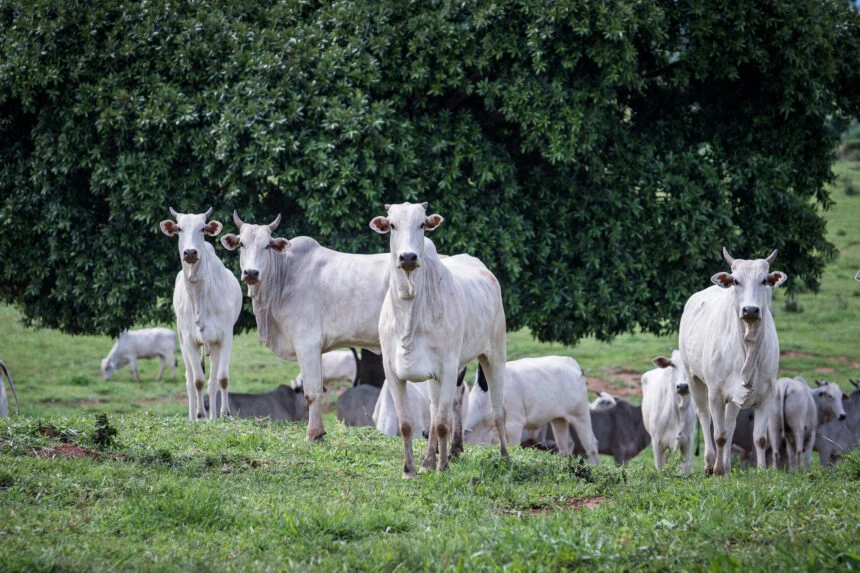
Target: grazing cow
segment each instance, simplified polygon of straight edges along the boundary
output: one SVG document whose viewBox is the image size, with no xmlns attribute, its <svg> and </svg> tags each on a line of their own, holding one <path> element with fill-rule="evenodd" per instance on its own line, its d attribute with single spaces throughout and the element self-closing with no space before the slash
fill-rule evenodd
<svg viewBox="0 0 860 573">
<path fill-rule="evenodd" d="M 618 465 L 624 464 L 637 455 L 650 443 L 650 437 L 644 426 L 642 408 L 634 405 L 623 399 L 616 397 L 616 406 L 610 409 L 591 412 L 592 431 L 597 441 L 599 454 L 612 455 Z M 574 450 L 575 455 L 583 456 L 585 452 L 582 442 L 571 424 L 569 431 L 575 445 Z"/>
<path fill-rule="evenodd" d="M 842 454 L 852 451 L 860 438 L 860 383 L 854 380 L 849 380 L 855 388 L 847 400 L 843 400 L 843 407 L 847 417 L 843 420 L 832 420 L 819 427 L 814 445 L 814 450 L 819 452 L 819 458 L 822 466 L 831 466 L 840 460 Z"/>
<path fill-rule="evenodd" d="M 357 387 L 358 362 L 358 358 L 354 349 L 349 350 L 342 350 L 327 352 L 321 355 L 321 381 L 324 387 L 327 383 L 335 381 L 347 381 L 353 383 Z M 294 390 L 303 387 L 303 381 L 301 371 L 298 376 L 292 381 L 291 385 Z"/>
<path fill-rule="evenodd" d="M 713 433 L 704 431 L 706 472 L 722 475 L 731 470 L 731 445 L 739 410 L 744 406 L 755 409 L 754 437 L 758 468 L 766 467 L 767 428 L 771 413 L 775 406 L 775 387 L 779 358 L 779 344 L 771 310 L 772 289 L 786 281 L 786 274 L 769 270 L 778 253 L 775 249 L 767 259 L 735 260 L 724 247 L 723 254 L 733 273 L 719 272 L 710 279 L 716 285 L 691 295 L 681 317 L 679 339 L 681 356 L 687 370 L 688 378 L 702 428 L 710 428 L 713 419 Z"/>
<path fill-rule="evenodd" d="M 304 393 L 309 407 L 309 420 L 306 440 L 313 441 L 322 439 L 325 433 L 320 402 L 322 391 L 322 354 L 338 348 L 361 347 L 380 352 L 378 326 L 380 311 L 388 286 L 388 255 L 359 255 L 342 253 L 325 248 L 309 237 L 298 237 L 288 240 L 271 236 L 280 223 L 280 215 L 269 225 L 246 224 L 234 212 L 233 217 L 240 234 L 228 234 L 221 238 L 222 246 L 231 251 L 241 246 L 240 263 L 242 281 L 248 285 L 248 295 L 252 300 L 260 339 L 281 359 L 298 360 L 302 376 Z"/>
<path fill-rule="evenodd" d="M 680 453 L 682 461 L 681 469 L 683 473 L 690 473 L 693 450 L 696 417 L 690 394 L 686 371 L 679 350 L 674 350 L 670 358 L 659 356 L 652 361 L 657 368 L 645 373 L 642 378 L 642 413 L 644 426 L 651 438 L 655 466 L 658 470 L 666 464 L 666 450 L 676 451 Z"/>
<path fill-rule="evenodd" d="M 590 407 L 591 411 L 607 410 L 613 408 L 616 403 L 615 397 L 606 392 L 599 392 L 596 398 L 591 402 Z"/>
<path fill-rule="evenodd" d="M 20 416 L 20 407 L 16 391 L 9 372 L 8 368 L 4 362 L 0 359 L 0 417 L 9 417 L 8 406 L 8 397 L 5 388 L 5 384 L 3 380 L 3 375 L 5 375 L 6 379 L 15 398 L 16 404 L 16 414 Z"/>
<path fill-rule="evenodd" d="M 584 374 L 578 363 L 570 357 L 547 356 L 538 358 L 526 358 L 508 362 L 506 366 L 504 403 L 507 439 L 509 443 L 517 443 L 524 431 L 540 430 L 548 424 L 552 426 L 560 456 L 572 455 L 573 445 L 566 428 L 570 423 L 584 439 L 586 456 L 591 464 L 598 464 L 598 447 L 591 428 L 591 419 Z M 496 436 L 486 383 L 479 369 L 477 382 L 472 388 L 466 422 L 465 438 L 467 442 L 496 444 Z"/>
<path fill-rule="evenodd" d="M 380 395 L 380 388 L 370 385 L 360 385 L 347 389 L 337 400 L 337 419 L 348 426 L 374 426 L 373 414 Z"/>
<path fill-rule="evenodd" d="M 428 385 L 422 384 L 406 384 L 406 390 L 407 394 L 406 405 L 410 410 L 413 421 L 413 433 L 428 438 L 431 425 L 431 406 Z M 400 436 L 399 425 L 395 403 L 386 380 L 381 390 L 372 415 L 373 423 L 381 433 L 392 436 Z M 457 388 L 453 409 L 454 413 L 454 444 L 459 446 L 456 453 L 452 448 L 451 456 L 462 451 L 463 435 L 465 420 L 469 407 L 469 394 L 468 389 L 463 383 L 466 371 L 465 367 L 458 373 Z"/>
<path fill-rule="evenodd" d="M 396 407 L 404 446 L 403 477 L 416 476 L 412 447 L 412 419 L 406 405 L 406 382 L 428 381 L 433 412 L 430 435 L 422 466 L 425 470 L 446 468 L 448 460 L 447 440 L 452 430 L 452 409 L 456 397 L 458 372 L 476 357 L 487 377 L 495 425 L 500 441 L 500 454 L 507 456 L 503 403 L 506 353 L 505 315 L 498 281 L 481 261 L 468 255 L 439 258 L 432 242 L 425 239 L 424 232 L 437 229 L 444 219 L 438 214 L 426 215 L 427 204 L 386 205 L 387 216 L 375 217 L 369 224 L 379 234 L 390 233 L 389 285 L 379 318 L 379 332 L 385 372 Z M 440 456 L 436 465 L 437 443 Z"/>
<path fill-rule="evenodd" d="M 132 377 L 140 382 L 140 377 L 137 368 L 137 360 L 141 358 L 151 358 L 158 357 L 160 361 L 160 369 L 155 381 L 160 381 L 167 365 L 171 365 L 174 381 L 176 377 L 175 342 L 175 333 L 167 328 L 158 327 L 138 330 L 123 330 L 106 358 L 101 361 L 101 370 L 105 380 L 110 380 L 115 370 L 129 364 Z"/>
<path fill-rule="evenodd" d="M 220 415 L 227 415 L 228 398 L 229 368 L 233 336 L 233 328 L 241 309 L 241 289 L 235 277 L 223 264 L 216 254 L 213 246 L 204 240 L 206 235 L 217 236 L 223 227 L 217 220 L 207 221 L 212 212 L 212 207 L 205 214 L 179 214 L 171 206 L 170 213 L 177 221 L 167 220 L 160 222 L 161 230 L 168 236 L 179 235 L 178 245 L 182 267 L 176 278 L 173 300 L 181 351 L 186 371 L 186 385 L 189 402 L 189 419 L 206 418 L 203 394 L 205 374 L 202 367 L 201 350 L 211 356 L 208 392 L 211 403 L 219 385 L 222 396 Z M 217 417 L 215 408 L 211 408 L 209 414 L 212 419 Z"/>
<path fill-rule="evenodd" d="M 294 421 L 307 419 L 308 414 L 306 402 L 302 393 L 282 384 L 275 389 L 266 393 L 229 393 L 229 410 L 233 416 L 240 418 L 255 418 L 268 417 L 274 420 L 281 420 Z M 221 394 L 216 394 L 216 408 L 221 408 Z M 208 397 L 204 397 L 204 405 L 209 409 L 209 402 Z"/>
</svg>

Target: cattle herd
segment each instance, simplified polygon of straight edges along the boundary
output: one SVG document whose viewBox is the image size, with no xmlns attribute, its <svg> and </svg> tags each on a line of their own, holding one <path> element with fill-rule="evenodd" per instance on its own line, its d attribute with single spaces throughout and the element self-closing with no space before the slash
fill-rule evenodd
<svg viewBox="0 0 860 573">
<path fill-rule="evenodd" d="M 239 233 L 222 235 L 219 243 L 229 251 L 240 249 L 241 280 L 247 285 L 261 341 L 282 359 L 299 361 L 300 373 L 290 386 L 282 385 L 267 394 L 240 394 L 228 392 L 233 329 L 241 308 L 241 286 L 204 237 L 220 235 L 222 223 L 210 219 L 213 209 L 201 214 L 172 213 L 159 227 L 167 236 L 177 236 L 182 269 L 176 277 L 173 301 L 185 374 L 190 420 L 230 415 L 308 421 L 306 440 L 317 441 L 325 435 L 320 399 L 326 384 L 337 379 L 354 383 L 338 400 L 338 419 L 349 426 L 374 426 L 383 433 L 401 437 L 404 446 L 403 477 L 416 476 L 412 437 L 427 437 L 421 470 L 444 469 L 465 443 L 493 444 L 506 458 L 509 443 L 555 450 L 562 456 L 579 455 L 595 465 L 601 452 L 624 464 L 652 442 L 655 467 L 666 465 L 667 451 L 680 454 L 682 472 L 690 473 L 698 420 L 704 441 L 705 470 L 718 475 L 730 472 L 733 453 L 744 464 L 808 470 L 813 450 L 819 451 L 822 466 L 831 464 L 856 445 L 860 429 L 860 383 L 849 397 L 834 384 L 819 382 L 815 389 L 799 378 L 778 378 L 779 344 L 771 310 L 771 290 L 786 281 L 785 273 L 771 269 L 778 252 L 763 259 L 735 260 L 724 247 L 723 256 L 731 271 L 711 276 L 713 286 L 690 296 L 680 320 L 679 349 L 653 360 L 655 368 L 642 375 L 642 407 L 602 392 L 589 404 L 582 367 L 570 357 L 550 356 L 507 361 L 505 315 L 499 282 L 483 262 L 467 254 L 441 255 L 425 234 L 443 224 L 442 215 L 426 213 L 427 203 L 386 205 L 386 215 L 371 219 L 371 230 L 390 237 L 389 254 L 364 255 L 335 252 L 306 237 L 286 239 L 273 236 L 281 220 L 259 226 L 232 216 Z M 122 333 L 101 367 L 106 379 L 126 363 L 137 378 L 137 358 L 160 357 L 159 380 L 168 364 L 176 377 L 173 331 L 156 328 Z M 359 383 L 357 346 L 381 354 L 385 379 L 381 388 Z M 465 368 L 474 359 L 479 363 L 472 390 L 464 383 Z M 0 415 L 8 415 L 8 398 L 0 382 Z M 204 361 L 209 355 L 208 392 Z M 6 366 L 0 363 L 14 393 Z"/>
</svg>

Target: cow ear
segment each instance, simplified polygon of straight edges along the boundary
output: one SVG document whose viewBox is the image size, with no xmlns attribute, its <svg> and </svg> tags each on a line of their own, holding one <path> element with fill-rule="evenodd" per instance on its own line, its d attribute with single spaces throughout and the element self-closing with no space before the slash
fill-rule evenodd
<svg viewBox="0 0 860 573">
<path fill-rule="evenodd" d="M 179 232 L 179 227 L 174 221 L 170 220 L 165 220 L 160 223 L 160 227 L 163 233 L 168 236 L 173 236 Z"/>
<path fill-rule="evenodd" d="M 228 250 L 231 251 L 235 250 L 240 244 L 240 239 L 238 235 L 232 234 L 228 234 L 221 237 L 220 241 L 223 247 Z"/>
<path fill-rule="evenodd" d="M 390 224 L 387 218 L 381 216 L 377 216 L 370 221 L 369 225 L 371 229 L 380 234 L 387 234 L 390 230 Z"/>
<path fill-rule="evenodd" d="M 782 284 L 787 279 L 787 275 L 785 273 L 778 271 L 774 271 L 769 274 L 767 279 L 768 283 L 771 287 L 776 287 Z"/>
<path fill-rule="evenodd" d="M 671 367 L 672 365 L 671 359 L 663 356 L 658 356 L 652 360 L 652 363 L 659 368 L 664 368 Z"/>
<path fill-rule="evenodd" d="M 847 401 L 849 398 L 847 394 L 843 392 L 842 396 L 842 400 L 845 401 Z"/>
<path fill-rule="evenodd" d="M 211 220 L 205 225 L 203 230 L 206 235 L 212 236 L 216 236 L 222 231 L 223 225 L 219 221 L 215 220 Z"/>
<path fill-rule="evenodd" d="M 433 214 L 426 217 L 425 221 L 424 230 L 427 231 L 432 231 L 439 227 L 445 219 L 441 215 L 437 214 Z"/>
<path fill-rule="evenodd" d="M 722 288 L 728 288 L 734 285 L 734 280 L 731 274 L 724 272 L 720 272 L 711 277 L 711 282 L 716 285 Z"/>
<path fill-rule="evenodd" d="M 269 247 L 278 253 L 283 253 L 290 245 L 289 241 L 283 238 L 274 238 L 269 241 Z"/>
</svg>

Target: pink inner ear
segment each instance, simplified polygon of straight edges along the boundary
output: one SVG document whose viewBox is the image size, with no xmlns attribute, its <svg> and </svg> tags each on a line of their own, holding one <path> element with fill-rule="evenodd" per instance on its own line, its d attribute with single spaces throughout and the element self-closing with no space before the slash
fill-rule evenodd
<svg viewBox="0 0 860 573">
<path fill-rule="evenodd" d="M 213 220 L 206 224 L 205 228 L 205 233 L 211 235 L 217 235 L 221 231 L 222 227 L 221 223 L 217 221 Z"/>
</svg>

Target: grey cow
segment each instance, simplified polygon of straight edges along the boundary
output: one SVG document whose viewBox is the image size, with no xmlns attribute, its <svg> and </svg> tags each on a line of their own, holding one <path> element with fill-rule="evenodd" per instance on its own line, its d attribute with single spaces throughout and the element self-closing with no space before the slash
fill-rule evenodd
<svg viewBox="0 0 860 573">
<path fill-rule="evenodd" d="M 592 430 L 597 440 L 599 454 L 612 455 L 617 464 L 625 464 L 647 447 L 651 439 L 645 428 L 641 408 L 623 399 L 615 397 L 616 406 L 603 410 L 594 410 L 590 411 Z M 551 426 L 547 425 L 538 435 L 530 435 L 528 441 L 523 442 L 524 447 L 533 446 L 543 449 L 555 449 Z M 568 425 L 570 434 L 574 442 L 574 455 L 585 457 L 585 451 L 580 440 L 572 426 Z M 524 431 L 523 440 L 527 437 Z"/>
<path fill-rule="evenodd" d="M 860 381 L 850 380 L 855 389 L 843 403 L 846 416 L 845 420 L 833 420 L 821 426 L 817 434 L 813 449 L 819 452 L 819 458 L 822 466 L 831 466 L 838 462 L 843 454 L 851 451 L 855 448 L 860 437 Z"/>
<path fill-rule="evenodd" d="M 251 393 L 229 393 L 229 412 L 234 416 L 241 418 L 269 417 L 273 420 L 285 420 L 292 421 L 308 419 L 308 411 L 306 401 L 302 392 L 297 392 L 285 385 L 279 385 L 276 389 L 266 393 L 257 394 Z M 217 393 L 216 404 L 219 411 L 221 407 L 221 394 Z M 204 396 L 204 405 L 209 411 L 209 403 L 208 396 Z"/>
<path fill-rule="evenodd" d="M 174 380 L 176 379 L 175 334 L 171 329 L 160 327 L 136 330 L 123 330 L 106 358 L 101 361 L 101 370 L 105 380 L 110 380 L 114 371 L 128 364 L 133 378 L 140 382 L 140 377 L 137 367 L 137 360 L 143 358 L 151 358 L 158 357 L 160 361 L 160 370 L 155 380 L 160 381 L 167 365 L 171 366 Z"/>
<path fill-rule="evenodd" d="M 346 390 L 339 398 L 337 404 L 337 419 L 346 425 L 351 426 L 375 426 L 372 416 L 380 393 L 380 388 L 370 385 L 359 385 Z"/>
</svg>

